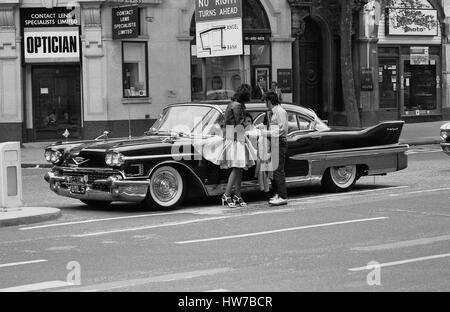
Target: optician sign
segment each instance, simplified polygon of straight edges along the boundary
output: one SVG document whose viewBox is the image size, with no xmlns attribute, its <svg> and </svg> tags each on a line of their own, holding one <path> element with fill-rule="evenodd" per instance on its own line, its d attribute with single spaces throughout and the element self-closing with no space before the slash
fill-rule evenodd
<svg viewBox="0 0 450 312">
<path fill-rule="evenodd" d="M 52 9 L 40 8 L 21 9 L 21 21 L 23 37 L 23 47 L 24 63 L 31 63 L 80 62 L 80 12 L 79 7 L 57 7 Z"/>
<path fill-rule="evenodd" d="M 36 29 L 36 31 L 28 31 L 24 33 L 24 54 L 26 63 L 49 62 L 78 62 L 80 55 L 80 47 L 79 32 L 77 28 L 67 29 L 69 28 L 51 29 L 45 28 L 46 31 Z"/>
<path fill-rule="evenodd" d="M 243 49 L 242 14 L 242 0 L 195 0 L 196 33 L 197 53 L 197 58 L 237 55 L 243 55 Z"/>
</svg>

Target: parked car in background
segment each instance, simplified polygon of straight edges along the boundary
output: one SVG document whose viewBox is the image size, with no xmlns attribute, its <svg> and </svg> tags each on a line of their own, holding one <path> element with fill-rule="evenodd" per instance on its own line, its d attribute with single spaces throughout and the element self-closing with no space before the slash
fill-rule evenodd
<svg viewBox="0 0 450 312">
<path fill-rule="evenodd" d="M 450 123 L 446 123 L 440 127 L 440 136 L 442 140 L 442 141 L 440 144 L 442 148 L 443 152 L 450 156 Z"/>
<path fill-rule="evenodd" d="M 78 199 L 89 205 L 107 204 L 114 201 L 138 202 L 151 209 L 172 209 L 182 202 L 185 197 L 199 197 L 222 195 L 229 173 L 200 156 L 195 148 L 198 141 L 210 137 L 211 129 L 220 128 L 228 102 L 200 102 L 169 105 L 149 131 L 144 136 L 129 138 L 99 138 L 95 140 L 70 142 L 58 142 L 46 147 L 45 158 L 55 166 L 44 176 L 52 191 L 59 195 Z M 339 192 L 350 191 L 361 176 L 382 175 L 407 168 L 407 145 L 398 143 L 404 123 L 400 121 L 385 122 L 361 130 L 337 131 L 327 126 L 312 110 L 296 105 L 282 104 L 288 113 L 289 125 L 286 175 L 288 188 L 320 182 L 326 191 Z M 262 123 L 267 115 L 266 105 L 262 103 L 251 103 L 246 105 L 256 124 Z M 255 168 L 244 171 L 243 192 L 259 190 L 258 182 L 255 178 Z"/>
</svg>

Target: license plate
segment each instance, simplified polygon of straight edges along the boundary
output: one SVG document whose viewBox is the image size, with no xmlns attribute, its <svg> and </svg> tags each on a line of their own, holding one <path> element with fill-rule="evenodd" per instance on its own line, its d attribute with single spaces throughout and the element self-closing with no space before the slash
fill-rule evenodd
<svg viewBox="0 0 450 312">
<path fill-rule="evenodd" d="M 83 185 L 71 185 L 70 188 L 70 192 L 76 194 L 85 194 L 86 192 L 86 187 Z"/>
</svg>

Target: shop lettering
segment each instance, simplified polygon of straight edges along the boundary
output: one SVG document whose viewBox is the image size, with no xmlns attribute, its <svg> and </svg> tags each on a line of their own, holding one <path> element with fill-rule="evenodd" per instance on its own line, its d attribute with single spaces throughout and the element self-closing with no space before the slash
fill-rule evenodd
<svg viewBox="0 0 450 312">
<path fill-rule="evenodd" d="M 236 15 L 240 12 L 237 6 L 232 6 L 237 4 L 239 0 L 216 0 L 212 2 L 210 7 L 210 0 L 198 0 L 198 8 L 203 10 L 198 10 L 199 18 L 205 18 L 219 16 Z"/>
<path fill-rule="evenodd" d="M 43 36 L 41 37 L 27 37 L 27 53 L 31 54 L 46 53 L 78 53 L 78 36 Z"/>
</svg>

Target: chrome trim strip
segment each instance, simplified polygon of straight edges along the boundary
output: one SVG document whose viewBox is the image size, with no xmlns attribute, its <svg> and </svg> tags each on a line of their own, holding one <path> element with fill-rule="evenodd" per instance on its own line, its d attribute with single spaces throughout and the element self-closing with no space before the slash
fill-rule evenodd
<svg viewBox="0 0 450 312">
<path fill-rule="evenodd" d="M 179 154 L 169 154 L 157 155 L 137 156 L 124 156 L 123 159 L 125 161 L 144 160 L 155 159 L 164 158 L 170 158 L 170 157 L 174 159 L 177 158 L 182 158 L 188 156 L 192 157 L 193 156 L 195 157 L 196 155 L 202 157 L 198 154 L 190 153 L 181 153 Z"/>
<path fill-rule="evenodd" d="M 405 152 L 409 149 L 409 145 L 398 145 L 397 144 L 393 145 L 379 146 L 363 148 L 345 149 L 328 151 L 312 153 L 302 154 L 295 155 L 290 157 L 290 159 L 299 160 L 320 160 L 342 158 L 346 157 L 359 156 L 364 156 L 396 153 Z"/>
</svg>

